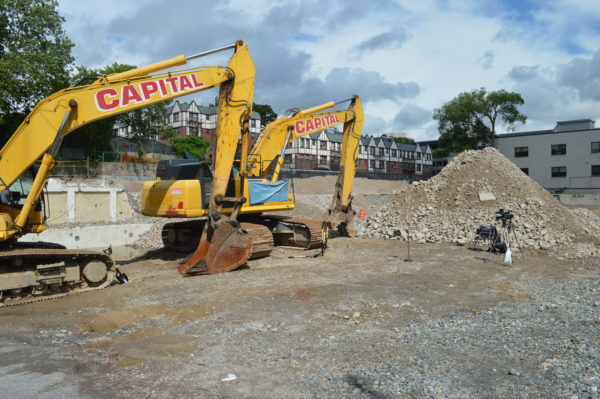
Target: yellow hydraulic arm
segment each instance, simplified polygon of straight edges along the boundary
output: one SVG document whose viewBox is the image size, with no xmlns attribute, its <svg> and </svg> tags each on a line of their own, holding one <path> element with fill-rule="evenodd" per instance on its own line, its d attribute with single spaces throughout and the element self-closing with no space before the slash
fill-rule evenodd
<svg viewBox="0 0 600 399">
<path fill-rule="evenodd" d="M 323 129 L 344 123 L 340 164 L 340 170 L 332 204 L 328 218 L 333 226 L 343 221 L 333 221 L 333 215 L 339 213 L 347 215 L 351 212 L 351 195 L 355 172 L 360 138 L 364 117 L 362 106 L 359 96 L 354 95 L 347 110 L 320 112 L 331 108 L 340 103 L 329 102 L 309 109 L 301 110 L 289 116 L 280 118 L 268 125 L 257 141 L 249 157 L 248 166 L 248 177 L 261 177 L 273 181 L 277 181 L 284 161 L 284 154 L 288 144 L 297 139 Z"/>
<path fill-rule="evenodd" d="M 150 105 L 221 85 L 217 129 L 217 154 L 213 164 L 215 175 L 212 196 L 224 195 L 240 132 L 250 117 L 254 90 L 255 68 L 247 46 L 242 40 L 232 45 L 187 57 L 182 55 L 174 58 L 125 72 L 104 76 L 92 84 L 65 89 L 41 101 L 36 106 L 0 151 L 0 190 L 8 189 L 33 163 L 43 155 L 42 162 L 23 206 L 13 224 L 5 217 L 0 218 L 0 241 L 22 233 L 27 224 L 28 219 L 40 196 L 63 138 L 78 128 L 91 122 Z M 191 60 L 228 49 L 235 51 L 226 67 L 201 67 L 149 75 L 155 72 L 182 65 Z"/>
</svg>

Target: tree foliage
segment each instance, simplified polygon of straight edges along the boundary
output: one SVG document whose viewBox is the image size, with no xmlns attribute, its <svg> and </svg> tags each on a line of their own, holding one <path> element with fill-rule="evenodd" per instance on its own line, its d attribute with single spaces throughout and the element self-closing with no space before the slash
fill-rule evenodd
<svg viewBox="0 0 600 399">
<path fill-rule="evenodd" d="M 524 100 L 520 94 L 503 90 L 493 91 L 488 93 L 482 88 L 460 94 L 439 109 L 434 110 L 433 118 L 438 121 L 438 128 L 440 133 L 439 146 L 454 152 L 486 146 L 493 145 L 496 132 L 496 127 L 499 121 L 507 125 L 508 129 L 513 129 L 516 122 L 526 123 L 527 117 L 520 112 L 517 107 L 523 104 Z"/>
<path fill-rule="evenodd" d="M 201 137 L 197 136 L 186 136 L 182 137 L 175 137 L 170 140 L 171 145 L 175 150 L 179 156 L 183 156 L 186 152 L 190 154 L 195 158 L 199 160 L 204 160 L 205 158 L 206 151 L 210 145 L 210 141 Z"/>
<path fill-rule="evenodd" d="M 113 116 L 95 121 L 80 128 L 65 138 L 63 142 L 63 147 L 72 147 L 83 148 L 85 153 L 91 160 L 96 161 L 102 160 L 102 152 L 106 151 L 110 151 L 110 141 L 115 135 L 115 124 L 117 120 L 117 116 Z M 77 71 L 71 78 L 72 86 L 78 86 L 92 83 L 102 75 L 106 75 L 123 72 L 136 68 L 136 66 L 124 64 L 112 63 L 114 64 L 98 69 L 92 69 L 82 66 L 77 66 Z"/>
<path fill-rule="evenodd" d="M 415 140 L 411 138 L 405 137 L 391 137 L 395 142 L 405 144 L 415 144 Z"/>
<path fill-rule="evenodd" d="M 5 141 L 16 129 L 30 111 L 39 101 L 53 93 L 68 86 L 70 69 L 73 59 L 71 52 L 73 45 L 64 32 L 62 26 L 64 20 L 58 13 L 56 0 L 1 0 L 0 5 L 0 128 L 4 136 L 0 140 Z"/>
<path fill-rule="evenodd" d="M 139 162 L 143 162 L 143 156 L 144 152 L 143 145 L 146 141 L 160 138 L 165 139 L 171 139 L 175 134 L 175 130 L 167 124 L 168 113 L 164 103 L 158 103 L 117 116 L 117 123 L 128 127 L 126 135 L 128 139 L 137 145 Z"/>
<path fill-rule="evenodd" d="M 277 119 L 277 115 L 269 104 L 259 104 L 253 103 L 253 110 L 260 114 L 261 120 L 261 125 L 263 128 L 276 119 Z"/>
</svg>

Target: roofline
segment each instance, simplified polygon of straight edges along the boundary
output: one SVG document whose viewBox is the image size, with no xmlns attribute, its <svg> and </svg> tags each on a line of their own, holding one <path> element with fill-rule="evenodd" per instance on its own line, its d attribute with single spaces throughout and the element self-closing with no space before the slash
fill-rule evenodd
<svg viewBox="0 0 600 399">
<path fill-rule="evenodd" d="M 582 119 L 570 120 L 558 121 L 555 123 L 559 124 L 570 123 L 589 122 L 594 122 L 595 124 L 595 121 L 589 118 L 587 119 Z"/>
<path fill-rule="evenodd" d="M 600 131 L 600 128 L 595 128 L 593 129 L 588 129 L 576 130 L 564 131 L 544 130 L 528 132 L 521 132 L 511 133 L 499 134 L 495 135 L 496 140 L 499 138 L 512 137 L 531 136 L 549 134 L 570 134 L 582 132 Z"/>
</svg>

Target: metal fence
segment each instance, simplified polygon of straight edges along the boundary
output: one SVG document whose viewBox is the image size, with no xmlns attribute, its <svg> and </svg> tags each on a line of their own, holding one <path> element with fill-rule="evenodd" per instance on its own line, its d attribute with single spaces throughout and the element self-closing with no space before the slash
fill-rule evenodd
<svg viewBox="0 0 600 399">
<path fill-rule="evenodd" d="M 52 169 L 49 175 L 51 177 L 90 177 L 91 173 L 89 158 L 84 160 L 74 160 L 56 161 L 55 165 Z"/>
</svg>

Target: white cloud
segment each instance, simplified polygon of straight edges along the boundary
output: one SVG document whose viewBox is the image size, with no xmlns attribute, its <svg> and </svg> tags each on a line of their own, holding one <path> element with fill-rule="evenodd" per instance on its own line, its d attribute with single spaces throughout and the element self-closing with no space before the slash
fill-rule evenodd
<svg viewBox="0 0 600 399">
<path fill-rule="evenodd" d="M 460 93 L 481 87 L 489 90 L 508 89 L 522 92 L 526 102 L 523 110 L 529 117 L 528 125 L 517 130 L 552 128 L 556 120 L 575 118 L 599 118 L 600 84 L 597 79 L 600 45 L 600 3 L 594 0 L 558 0 L 552 3 L 535 1 L 507 2 L 489 0 L 397 1 L 320 0 L 256 1 L 250 6 L 244 0 L 188 2 L 181 0 L 126 0 L 82 3 L 76 0 L 59 0 L 69 37 L 76 43 L 75 53 L 78 63 L 89 66 L 100 66 L 116 62 L 142 65 L 182 53 L 188 54 L 221 46 L 242 38 L 248 42 L 257 67 L 256 101 L 271 104 L 279 113 L 291 107 L 307 107 L 359 93 L 366 108 L 365 134 L 405 131 L 416 138 L 435 138 L 435 123 L 425 116 Z M 225 56 L 210 59 L 211 64 L 226 62 Z"/>
</svg>

